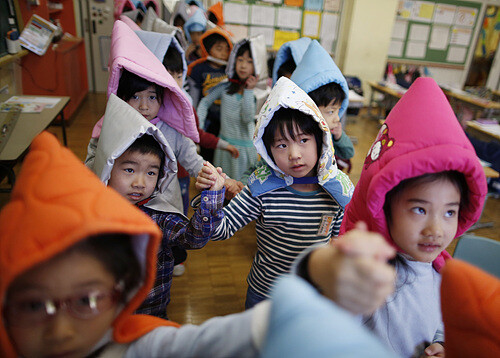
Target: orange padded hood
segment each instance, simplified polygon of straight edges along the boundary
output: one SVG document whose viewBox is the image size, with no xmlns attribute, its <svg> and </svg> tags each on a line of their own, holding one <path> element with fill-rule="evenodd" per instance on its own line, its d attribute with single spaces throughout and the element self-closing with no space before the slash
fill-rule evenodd
<svg viewBox="0 0 500 358">
<path fill-rule="evenodd" d="M 159 325 L 171 324 L 166 321 L 152 323 L 148 317 L 130 316 L 144 299 L 152 286 L 156 269 L 156 254 L 161 238 L 161 232 L 150 218 L 128 202 L 117 193 L 103 185 L 100 181 L 69 149 L 62 147 L 53 135 L 44 131 L 33 140 L 29 153 L 26 157 L 9 202 L 0 213 L 0 295 L 3 306 L 8 287 L 18 276 L 36 265 L 51 259 L 68 248 L 90 236 L 106 233 L 120 233 L 129 234 L 143 270 L 143 283 L 130 297 L 127 304 L 113 322 L 114 340 L 118 342 L 127 342 L 139 337 L 124 327 L 131 321 L 139 334 L 143 334 Z M 3 315 L 0 330 L 0 357 L 18 357 L 7 333 Z"/>
<path fill-rule="evenodd" d="M 206 61 L 209 56 L 208 50 L 206 48 L 205 44 L 205 40 L 212 35 L 216 34 L 220 35 L 225 38 L 229 46 L 229 52 L 231 52 L 233 48 L 233 44 L 229 33 L 225 30 L 219 27 L 216 27 L 211 29 L 204 32 L 200 39 L 200 46 L 202 54 L 202 57 L 194 61 L 188 65 L 188 76 L 190 75 L 192 70 L 194 66 L 198 64 Z"/>
</svg>

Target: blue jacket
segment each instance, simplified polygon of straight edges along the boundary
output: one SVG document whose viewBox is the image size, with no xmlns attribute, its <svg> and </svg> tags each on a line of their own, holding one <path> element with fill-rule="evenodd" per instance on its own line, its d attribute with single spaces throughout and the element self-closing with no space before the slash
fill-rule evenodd
<svg viewBox="0 0 500 358">
<path fill-rule="evenodd" d="M 300 62 L 290 78 L 296 84 L 307 93 L 308 93 L 326 84 L 333 82 L 338 83 L 345 93 L 345 98 L 341 105 L 339 112 L 340 119 L 347 109 L 348 105 L 349 88 L 347 83 L 340 70 L 335 63 L 328 52 L 320 45 L 318 41 L 313 40 L 309 45 Z"/>
<path fill-rule="evenodd" d="M 275 62 L 274 62 L 272 74 L 273 86 L 278 79 L 278 70 L 285 62 L 291 58 L 295 61 L 296 65 L 298 65 L 307 49 L 311 41 L 311 39 L 307 37 L 303 37 L 296 40 L 285 43 L 280 47 L 276 54 Z"/>
</svg>

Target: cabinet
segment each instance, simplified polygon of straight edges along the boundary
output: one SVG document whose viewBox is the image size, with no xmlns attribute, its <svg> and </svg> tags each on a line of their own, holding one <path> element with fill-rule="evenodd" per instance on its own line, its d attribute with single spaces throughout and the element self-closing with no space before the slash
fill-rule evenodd
<svg viewBox="0 0 500 358">
<path fill-rule="evenodd" d="M 85 49 L 83 39 L 75 37 L 64 37 L 58 42 L 51 45 L 43 56 L 39 56 L 31 52 L 21 61 L 23 94 L 30 95 L 50 95 L 69 96 L 71 99 L 64 111 L 64 117 L 68 121 L 86 96 L 88 89 Z M 74 0 L 18 0 L 23 22 L 27 23 L 34 13 L 44 18 L 59 22 L 64 32 L 72 35 L 76 35 L 76 26 L 74 12 Z"/>
</svg>

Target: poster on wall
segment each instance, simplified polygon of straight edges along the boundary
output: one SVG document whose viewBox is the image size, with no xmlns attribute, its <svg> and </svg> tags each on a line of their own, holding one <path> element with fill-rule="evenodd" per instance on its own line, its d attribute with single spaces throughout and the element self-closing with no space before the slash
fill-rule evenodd
<svg viewBox="0 0 500 358">
<path fill-rule="evenodd" d="M 282 28 L 286 28 L 300 30 L 302 23 L 302 10 L 294 8 L 279 8 L 277 15 L 277 26 Z"/>
<path fill-rule="evenodd" d="M 439 24 L 451 25 L 453 22 L 455 17 L 456 7 L 457 6 L 445 4 L 436 4 L 436 7 L 434 13 L 433 22 Z"/>
</svg>

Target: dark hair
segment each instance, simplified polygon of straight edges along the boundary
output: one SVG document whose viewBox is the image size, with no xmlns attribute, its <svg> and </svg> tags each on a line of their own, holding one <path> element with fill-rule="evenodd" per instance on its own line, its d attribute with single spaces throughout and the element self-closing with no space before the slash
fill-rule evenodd
<svg viewBox="0 0 500 358">
<path fill-rule="evenodd" d="M 236 64 L 237 60 L 236 59 L 241 56 L 243 56 L 244 53 L 248 51 L 249 52 L 249 56 L 253 58 L 252 55 L 249 41 L 245 41 L 238 49 L 235 56 L 234 71 L 233 77 L 231 78 L 239 81 L 240 79 L 236 72 Z M 240 90 L 243 85 L 241 83 L 231 82 L 230 81 L 230 85 L 228 87 L 227 92 L 228 94 L 232 94 L 236 93 Z"/>
<path fill-rule="evenodd" d="M 334 82 L 329 83 L 324 85 L 308 93 L 308 94 L 317 106 L 328 106 L 333 99 L 334 104 L 341 104 L 345 98 L 346 95 L 342 88 L 339 84 Z"/>
<path fill-rule="evenodd" d="M 162 103 L 163 97 L 163 93 L 164 89 L 159 85 L 149 81 L 124 69 L 123 70 L 119 82 L 117 92 L 117 96 L 121 99 L 127 102 L 131 98 L 135 95 L 135 93 L 143 91 L 152 86 L 154 87 L 158 98 L 159 102 Z"/>
<path fill-rule="evenodd" d="M 316 142 L 318 157 L 320 159 L 323 141 L 323 132 L 316 121 L 311 116 L 296 109 L 282 107 L 274 113 L 273 117 L 265 129 L 262 138 L 264 144 L 267 152 L 271 159 L 274 160 L 271 150 L 271 146 L 274 142 L 275 134 L 279 131 L 282 137 L 286 137 L 288 135 L 293 140 L 295 140 L 295 135 L 294 130 L 297 126 L 304 134 L 314 135 Z"/>
<path fill-rule="evenodd" d="M 228 43 L 227 39 L 223 36 L 222 35 L 217 33 L 213 33 L 205 37 L 202 41 L 204 46 L 207 53 L 209 53 L 212 47 L 216 44 L 220 42 Z"/>
<path fill-rule="evenodd" d="M 217 25 L 219 20 L 218 19 L 215 14 L 211 11 L 208 11 L 208 20 L 215 24 L 216 25 Z"/>
<path fill-rule="evenodd" d="M 289 78 L 296 68 L 296 64 L 292 57 L 282 64 L 279 68 L 277 72 L 277 77 L 278 79 L 283 76 Z"/>
<path fill-rule="evenodd" d="M 171 44 L 166 52 L 164 57 L 163 60 L 163 64 L 167 70 L 168 71 L 174 73 L 182 73 L 184 68 L 183 67 L 183 62 L 181 54 L 175 47 L 175 46 Z"/>
<path fill-rule="evenodd" d="M 125 152 L 137 152 L 141 154 L 152 154 L 156 156 L 160 159 L 160 168 L 157 183 L 163 177 L 163 173 L 165 164 L 165 153 L 158 142 L 153 136 L 145 134 L 134 141 Z"/>
<path fill-rule="evenodd" d="M 469 189 L 464 174 L 460 172 L 451 170 L 452 171 L 445 171 L 434 173 L 429 173 L 415 177 L 406 179 L 402 181 L 388 192 L 385 197 L 384 212 L 386 218 L 387 224 L 391 224 L 392 216 L 390 204 L 393 200 L 403 193 L 403 191 L 421 184 L 439 181 L 449 181 L 460 191 L 460 201 L 459 212 L 469 205 Z"/>
<path fill-rule="evenodd" d="M 182 28 L 186 22 L 184 18 L 179 14 L 178 14 L 174 17 L 173 24 L 173 25 L 177 27 L 181 27 Z"/>
<path fill-rule="evenodd" d="M 97 259 L 114 277 L 117 283 L 123 280 L 124 290 L 121 297 L 122 302 L 125 302 L 130 292 L 136 288 L 140 284 L 142 276 L 141 267 L 132 245 L 131 236 L 123 233 L 108 233 L 89 237 L 85 240 L 78 243 L 71 247 L 60 255 L 65 255 L 69 253 L 82 253 L 87 254 Z"/>
</svg>

